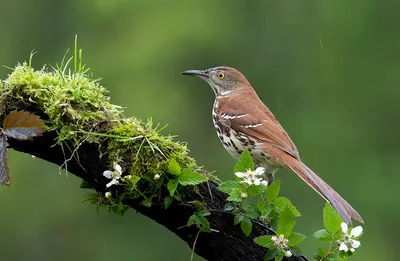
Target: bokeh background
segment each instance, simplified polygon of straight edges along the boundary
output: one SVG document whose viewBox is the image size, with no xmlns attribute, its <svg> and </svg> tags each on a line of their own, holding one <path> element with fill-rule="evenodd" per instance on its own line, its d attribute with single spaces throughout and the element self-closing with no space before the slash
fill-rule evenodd
<svg viewBox="0 0 400 261">
<path fill-rule="evenodd" d="M 27 59 L 33 49 L 38 51 L 32 64 L 39 69 L 45 64 L 53 65 L 61 60 L 67 48 L 72 47 L 74 34 L 78 34 L 85 60 L 96 78 L 101 76 L 102 82 L 110 91 L 113 103 L 126 107 L 126 115 L 145 119 L 152 117 L 152 121 L 170 125 L 163 133 L 178 135 L 179 139 L 188 142 L 192 156 L 209 170 L 215 170 L 222 180 L 231 177 L 234 162 L 221 146 L 212 125 L 211 112 L 214 96 L 207 84 L 198 79 L 180 76 L 180 72 L 186 69 L 203 69 L 220 65 L 230 65 L 242 71 L 297 144 L 303 160 L 343 195 L 362 215 L 366 221 L 360 247 L 354 260 L 395 260 L 400 216 L 399 204 L 400 162 L 399 138 L 400 128 L 400 65 L 399 2 L 388 0 L 357 0 L 349 1 L 317 0 L 306 1 L 226 0 L 217 1 L 87 0 L 54 1 L 50 0 L 0 0 L 0 64 L 10 66 Z M 171 261 L 190 260 L 190 249 L 185 243 L 157 223 L 132 211 L 121 217 L 102 211 L 98 214 L 89 203 L 83 203 L 85 191 L 79 188 L 80 181 L 72 175 L 59 174 L 58 166 L 12 151 L 9 156 L 13 188 L 0 187 L 0 260 L 30 260 L 78 260 L 93 261 L 110 260 Z M 289 171 L 281 170 L 278 174 L 283 183 L 282 194 L 290 198 L 302 213 L 294 229 L 307 235 L 308 239 L 300 246 L 309 258 L 320 244 L 312 238 L 312 233 L 322 227 L 323 200 Z M 0 78 L 5 79 L 10 70 L 0 66 Z"/>
</svg>

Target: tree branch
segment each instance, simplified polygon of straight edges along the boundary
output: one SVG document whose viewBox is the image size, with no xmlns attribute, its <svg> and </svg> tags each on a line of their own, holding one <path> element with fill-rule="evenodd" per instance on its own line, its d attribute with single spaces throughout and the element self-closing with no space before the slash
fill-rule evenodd
<svg viewBox="0 0 400 261">
<path fill-rule="evenodd" d="M 151 207 L 142 206 L 140 199 L 125 199 L 123 203 L 167 228 L 186 242 L 192 248 L 199 230 L 194 226 L 186 227 L 188 219 L 194 212 L 193 206 L 184 203 L 196 200 L 206 203 L 206 207 L 213 213 L 207 217 L 213 232 L 209 233 L 199 233 L 194 252 L 208 260 L 235 261 L 263 260 L 266 250 L 253 242 L 254 237 L 262 235 L 273 235 L 275 232 L 261 222 L 253 221 L 253 228 L 250 236 L 246 237 L 238 226 L 233 225 L 233 215 L 223 211 L 227 195 L 219 191 L 216 184 L 212 181 L 198 185 L 198 191 L 185 187 L 183 201 L 179 202 L 175 201 L 167 210 L 164 209 L 163 197 L 167 195 L 167 191 L 162 191 L 159 198 L 154 200 Z M 103 171 L 109 169 L 110 163 L 104 155 L 105 151 L 101 151 L 109 147 L 109 139 L 103 139 L 100 144 L 87 141 L 81 142 L 74 155 L 79 155 L 79 162 L 70 151 L 65 150 L 59 145 L 54 146 L 58 136 L 56 131 L 49 131 L 42 136 L 26 141 L 21 141 L 9 139 L 9 147 L 21 152 L 27 153 L 52 163 L 65 167 L 65 159 L 72 158 L 68 163 L 68 171 L 81 178 L 88 183 L 98 192 L 104 195 L 108 180 L 102 175 Z M 23 110 L 35 113 L 45 120 L 52 120 L 45 107 L 37 102 L 38 98 L 24 92 L 25 86 L 13 86 L 0 100 L 0 123 L 7 114 L 14 110 Z M 306 261 L 306 257 L 294 255 L 284 260 L 299 260 Z M 118 119 L 110 118 L 102 124 L 107 126 Z M 64 140 L 74 146 L 72 141 Z M 3 84 L 3 91 L 0 87 L 2 92 L 6 89 Z M 125 170 L 131 166 L 124 166 Z M 130 165 L 129 161 L 124 163 Z"/>
</svg>

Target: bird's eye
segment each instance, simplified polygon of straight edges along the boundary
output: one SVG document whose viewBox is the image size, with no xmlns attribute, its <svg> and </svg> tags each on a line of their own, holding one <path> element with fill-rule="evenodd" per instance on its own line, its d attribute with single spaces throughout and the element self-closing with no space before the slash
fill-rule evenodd
<svg viewBox="0 0 400 261">
<path fill-rule="evenodd" d="M 218 76 L 219 79 L 223 79 L 225 76 L 225 74 L 223 73 L 219 73 Z"/>
</svg>

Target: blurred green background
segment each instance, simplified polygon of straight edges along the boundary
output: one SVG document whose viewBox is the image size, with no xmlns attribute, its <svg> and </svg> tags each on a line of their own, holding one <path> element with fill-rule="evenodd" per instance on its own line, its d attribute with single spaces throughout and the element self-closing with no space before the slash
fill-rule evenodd
<svg viewBox="0 0 400 261">
<path fill-rule="evenodd" d="M 73 36 L 78 33 L 85 62 L 110 91 L 113 103 L 126 107 L 126 115 L 145 119 L 152 116 L 154 122 L 170 125 L 163 133 L 179 135 L 179 139 L 188 142 L 192 156 L 209 170 L 215 170 L 222 179 L 232 177 L 233 161 L 220 144 L 211 122 L 211 111 L 214 95 L 206 83 L 198 79 L 180 76 L 180 72 L 186 69 L 203 69 L 220 65 L 229 65 L 242 71 L 294 140 L 304 161 L 330 184 L 359 211 L 365 221 L 365 232 L 354 260 L 399 260 L 395 256 L 400 215 L 398 190 L 400 162 L 399 140 L 400 66 L 399 2 L 366 0 L 340 1 L 317 0 L 307 1 L 236 1 L 230 0 L 212 1 L 90 0 L 86 1 L 16 0 L 12 1 L 0 0 L 1 19 L 0 28 L 0 64 L 10 66 L 27 59 L 33 49 L 38 51 L 32 64 L 39 70 L 43 64 L 54 64 L 60 61 L 67 48 L 73 46 Z M 17 152 L 11 152 L 9 157 L 13 188 L 0 187 L 0 260 L 83 260 L 87 261 L 116 260 L 190 260 L 190 248 L 177 237 L 153 221 L 131 211 L 121 218 L 102 210 L 99 215 L 89 203 L 82 203 L 85 191 L 79 188 L 80 181 L 72 175 L 60 174 L 56 166 Z M 312 238 L 312 233 L 322 227 L 322 199 L 289 171 L 280 170 L 278 176 L 283 182 L 282 194 L 289 197 L 303 214 L 297 221 L 296 229 L 309 237 L 301 246 L 308 258 L 320 244 Z M 0 78 L 4 79 L 10 71 L 0 66 Z"/>
</svg>

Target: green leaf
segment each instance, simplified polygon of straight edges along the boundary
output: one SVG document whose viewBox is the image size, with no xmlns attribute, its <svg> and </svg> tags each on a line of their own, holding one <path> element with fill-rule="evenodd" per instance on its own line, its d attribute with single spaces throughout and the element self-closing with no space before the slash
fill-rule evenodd
<svg viewBox="0 0 400 261">
<path fill-rule="evenodd" d="M 244 218 L 244 215 L 241 213 L 239 213 L 235 215 L 234 218 L 234 225 L 238 225 L 237 224 L 241 223 Z"/>
<path fill-rule="evenodd" d="M 233 204 L 229 202 L 230 203 L 225 204 L 224 209 L 224 211 L 229 212 L 233 210 L 235 208 Z"/>
<path fill-rule="evenodd" d="M 322 229 L 318 231 L 316 231 L 313 235 L 314 237 L 323 242 L 329 242 L 327 243 L 331 242 L 332 236 L 327 230 L 323 229 Z"/>
<path fill-rule="evenodd" d="M 315 254 L 313 256 L 316 261 L 320 261 L 323 257 L 325 257 L 327 252 L 326 251 L 326 250 L 320 247 L 317 249 L 317 253 L 313 253 Z"/>
<path fill-rule="evenodd" d="M 254 168 L 254 164 L 251 156 L 247 149 L 245 150 L 244 150 L 236 163 L 234 168 L 234 172 L 244 172 L 250 169 L 253 170 Z"/>
<path fill-rule="evenodd" d="M 250 202 L 246 201 L 245 200 L 242 204 L 242 209 L 243 209 L 245 213 L 244 213 L 248 218 L 255 219 L 259 217 L 261 213 L 259 212 L 258 207 L 254 204 Z"/>
<path fill-rule="evenodd" d="M 191 170 L 187 168 L 186 168 L 182 170 L 181 174 L 178 178 L 179 185 L 180 184 L 184 186 L 191 185 L 195 185 L 199 184 L 208 180 L 207 177 L 198 173 L 194 172 Z"/>
<path fill-rule="evenodd" d="M 198 222 L 196 224 L 197 228 L 198 228 L 203 232 L 211 232 L 210 224 L 209 223 L 207 219 L 202 215 L 197 215 L 197 220 Z"/>
<path fill-rule="evenodd" d="M 252 197 L 257 195 L 262 194 L 265 192 L 266 188 L 264 185 L 257 185 L 259 186 L 252 184 L 247 187 L 246 192 L 248 195 L 248 197 Z"/>
<path fill-rule="evenodd" d="M 260 236 L 255 238 L 254 241 L 257 244 L 265 248 L 275 248 L 274 243 L 271 238 L 273 237 L 271 236 L 267 236 L 263 235 L 265 236 Z"/>
<path fill-rule="evenodd" d="M 228 201 L 232 201 L 239 202 L 243 201 L 243 198 L 241 197 L 242 191 L 242 189 L 237 188 L 232 191 L 231 191 L 230 195 L 227 199 Z"/>
<path fill-rule="evenodd" d="M 266 261 L 273 260 L 277 254 L 278 253 L 278 249 L 274 248 L 272 248 L 268 249 L 268 250 L 264 257 L 264 261 Z"/>
<path fill-rule="evenodd" d="M 280 213 L 287 207 L 291 210 L 293 215 L 297 217 L 302 215 L 301 214 L 288 198 L 284 197 L 278 197 L 273 201 L 274 209 L 279 213 Z"/>
<path fill-rule="evenodd" d="M 82 179 L 80 186 L 80 188 L 85 189 L 93 189 L 93 185 L 92 187 L 87 181 L 83 180 Z"/>
<path fill-rule="evenodd" d="M 276 256 L 275 259 L 275 261 L 279 261 L 283 260 L 284 256 L 284 253 L 281 251 L 279 251 Z"/>
<path fill-rule="evenodd" d="M 326 204 L 323 210 L 323 219 L 325 228 L 328 232 L 333 233 L 337 232 L 341 227 L 342 226 L 340 226 L 343 221 L 342 217 L 337 213 L 329 203 L 326 203 Z"/>
<path fill-rule="evenodd" d="M 140 203 L 143 205 L 147 207 L 151 207 L 152 203 L 152 198 L 151 197 L 146 199 L 145 199 Z"/>
<path fill-rule="evenodd" d="M 250 235 L 252 228 L 252 223 L 250 219 L 246 217 L 244 217 L 241 223 L 241 229 L 246 236 L 248 237 Z"/>
<path fill-rule="evenodd" d="M 242 188 L 242 185 L 237 181 L 233 181 L 233 180 L 231 181 L 226 181 L 221 183 L 218 188 L 221 191 L 225 193 L 230 194 L 231 191 L 237 188 Z"/>
<path fill-rule="evenodd" d="M 188 226 L 194 225 L 195 224 L 199 222 L 198 219 L 197 215 L 191 215 L 188 220 L 187 225 Z"/>
<path fill-rule="evenodd" d="M 276 233 L 278 235 L 282 234 L 287 238 L 291 235 L 293 228 L 295 224 L 294 220 L 294 216 L 291 211 L 288 207 L 286 207 L 279 217 L 277 230 Z"/>
<path fill-rule="evenodd" d="M 260 197 L 257 203 L 257 207 L 258 209 L 261 214 L 260 216 L 262 217 L 266 217 L 270 214 L 271 210 L 271 205 L 267 202 L 266 202 L 261 198 Z"/>
<path fill-rule="evenodd" d="M 181 169 L 177 162 L 173 157 L 169 162 L 168 167 L 168 173 L 172 174 L 173 175 L 180 175 L 181 173 Z"/>
<path fill-rule="evenodd" d="M 300 233 L 293 232 L 295 233 L 292 233 L 288 239 L 289 240 L 288 245 L 289 246 L 293 246 L 297 245 L 303 241 L 306 237 L 306 236 Z"/>
<path fill-rule="evenodd" d="M 175 180 L 170 180 L 167 184 L 167 188 L 170 194 L 170 196 L 174 196 L 175 193 L 178 185 L 178 182 Z"/>
<path fill-rule="evenodd" d="M 164 208 L 167 209 L 168 209 L 168 208 L 172 203 L 174 201 L 174 197 L 170 195 L 167 195 L 164 199 Z"/>
<path fill-rule="evenodd" d="M 187 225 L 187 226 L 196 225 L 197 228 L 204 232 L 211 232 L 210 225 L 208 221 L 204 216 L 200 215 L 191 215 L 188 220 Z"/>
<path fill-rule="evenodd" d="M 267 200 L 271 202 L 275 200 L 277 197 L 279 193 L 280 189 L 280 184 L 281 184 L 280 180 L 276 180 L 271 184 L 270 185 L 267 190 L 266 195 Z"/>
</svg>

